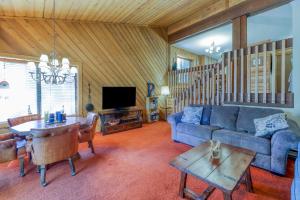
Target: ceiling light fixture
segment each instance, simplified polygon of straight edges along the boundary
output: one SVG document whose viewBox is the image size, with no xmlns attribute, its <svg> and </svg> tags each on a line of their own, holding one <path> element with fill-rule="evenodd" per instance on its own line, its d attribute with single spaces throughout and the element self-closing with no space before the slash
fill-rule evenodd
<svg viewBox="0 0 300 200">
<path fill-rule="evenodd" d="M 49 55 L 43 54 L 40 57 L 40 59 L 37 67 L 35 62 L 28 62 L 27 65 L 29 67 L 31 76 L 33 80 L 40 81 L 44 81 L 44 83 L 48 84 L 52 84 L 59 85 L 64 84 L 68 77 L 75 77 L 78 68 L 70 66 L 70 63 L 68 58 L 63 57 L 60 63 L 56 52 L 56 33 L 55 26 L 56 22 L 55 17 L 55 0 L 53 0 L 53 11 L 52 15 L 53 27 L 53 50 Z"/>
</svg>

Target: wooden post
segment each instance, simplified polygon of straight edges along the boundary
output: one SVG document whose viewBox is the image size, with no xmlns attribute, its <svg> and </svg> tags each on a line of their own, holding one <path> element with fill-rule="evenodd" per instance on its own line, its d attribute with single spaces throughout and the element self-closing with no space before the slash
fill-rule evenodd
<svg viewBox="0 0 300 200">
<path fill-rule="evenodd" d="M 266 103 L 267 101 L 267 63 L 266 65 L 267 61 L 267 45 L 266 42 L 263 46 L 263 103 Z"/>
<path fill-rule="evenodd" d="M 248 47 L 247 54 L 247 102 L 250 103 L 251 99 L 251 47 Z"/>
<path fill-rule="evenodd" d="M 255 46 L 255 62 L 256 60 L 255 65 L 255 103 L 258 103 L 258 71 L 259 67 L 257 66 L 259 66 L 258 59 L 259 58 L 258 55 L 258 46 Z"/>
<path fill-rule="evenodd" d="M 228 63 L 227 70 L 227 101 L 230 102 L 231 100 L 231 96 L 230 98 L 231 94 L 231 52 L 228 52 L 227 57 L 228 61 L 227 59 Z"/>
<path fill-rule="evenodd" d="M 224 84 L 225 78 L 225 57 L 224 55 L 226 54 L 223 54 L 222 57 L 222 81 L 221 83 L 222 87 L 221 102 L 222 106 L 224 104 L 225 92 L 225 82 Z"/>
<path fill-rule="evenodd" d="M 202 81 L 202 103 L 204 106 L 205 102 L 205 84 L 206 80 L 205 82 L 206 74 L 205 76 L 206 70 L 206 65 L 203 66 Z"/>
<path fill-rule="evenodd" d="M 234 95 L 233 99 L 234 97 L 233 101 L 236 102 L 237 100 L 237 50 L 234 50 L 234 93 L 233 97 Z"/>
<path fill-rule="evenodd" d="M 241 80 L 240 85 L 240 102 L 243 102 L 244 100 L 244 49 L 242 49 L 244 48 L 240 49 L 240 55 L 241 61 L 240 59 L 241 64 L 239 65 L 241 66 L 240 70 L 241 68 L 240 73 L 241 71 L 240 75 L 241 79 L 239 80 Z"/>
<path fill-rule="evenodd" d="M 220 73 L 219 68 L 219 64 L 216 65 L 217 69 L 217 73 L 216 71 L 217 79 L 217 86 L 216 93 L 217 91 L 217 95 L 216 99 L 217 97 L 217 102 L 216 102 L 218 106 L 219 104 L 219 99 L 220 101 L 219 96 L 219 77 Z"/>
<path fill-rule="evenodd" d="M 281 58 L 281 104 L 285 104 L 285 75 L 286 67 L 285 63 L 286 57 L 285 40 L 282 40 Z"/>
<path fill-rule="evenodd" d="M 210 66 L 212 65 L 208 65 L 207 69 L 207 73 L 206 82 L 207 80 L 206 85 L 206 93 L 207 91 L 206 95 L 207 99 L 206 105 L 207 103 L 209 106 L 210 102 L 210 93 L 211 95 L 210 90 Z"/>
<path fill-rule="evenodd" d="M 272 82 L 271 80 L 272 84 L 271 95 L 271 99 L 272 99 L 271 101 L 274 105 L 276 102 L 276 72 L 277 68 L 276 70 L 277 63 L 276 60 L 277 62 L 276 55 L 276 42 L 273 42 L 272 45 L 272 73 L 271 71 L 272 75 Z"/>
</svg>

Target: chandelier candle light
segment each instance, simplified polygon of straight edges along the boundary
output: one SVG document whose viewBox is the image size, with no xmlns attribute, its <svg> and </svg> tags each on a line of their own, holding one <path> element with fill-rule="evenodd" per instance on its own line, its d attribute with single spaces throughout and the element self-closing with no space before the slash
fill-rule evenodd
<svg viewBox="0 0 300 200">
<path fill-rule="evenodd" d="M 37 68 L 35 62 L 28 62 L 27 65 L 29 67 L 31 76 L 33 80 L 40 81 L 44 81 L 44 83 L 48 84 L 52 84 L 59 85 L 64 84 L 68 77 L 75 77 L 77 72 L 77 68 L 75 67 L 70 67 L 70 63 L 68 58 L 63 57 L 60 63 L 59 61 L 56 52 L 56 36 L 55 23 L 56 25 L 55 16 L 55 0 L 53 0 L 53 11 L 52 15 L 53 27 L 53 49 L 48 58 L 48 55 L 44 54 L 41 55 L 40 58 Z"/>
</svg>

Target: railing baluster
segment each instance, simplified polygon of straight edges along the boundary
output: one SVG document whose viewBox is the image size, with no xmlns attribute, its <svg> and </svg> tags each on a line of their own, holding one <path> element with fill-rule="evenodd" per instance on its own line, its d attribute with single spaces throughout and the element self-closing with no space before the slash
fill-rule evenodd
<svg viewBox="0 0 300 200">
<path fill-rule="evenodd" d="M 263 103 L 267 103 L 267 45 L 266 42 L 263 46 Z"/>
<path fill-rule="evenodd" d="M 258 46 L 255 46 L 255 103 L 258 103 L 258 71 L 259 67 L 258 63 L 259 65 L 258 58 L 259 58 L 258 55 Z"/>
<path fill-rule="evenodd" d="M 216 64 L 217 70 L 216 74 L 217 76 L 217 90 L 216 88 L 217 95 L 216 93 L 217 97 L 215 98 L 217 98 L 217 102 L 216 102 L 218 106 L 219 104 L 219 99 L 220 101 L 219 96 L 219 64 Z"/>
<path fill-rule="evenodd" d="M 272 82 L 271 97 L 272 100 L 271 101 L 274 105 L 276 102 L 276 71 L 277 66 L 276 51 L 276 42 L 273 42 L 272 45 Z"/>
<path fill-rule="evenodd" d="M 250 103 L 251 101 L 251 47 L 248 47 L 247 54 L 247 102 Z"/>
<path fill-rule="evenodd" d="M 243 104 L 244 99 L 244 50 L 243 47 L 240 51 L 240 57 L 241 55 L 240 63 L 241 61 L 240 65 L 241 67 L 240 74 L 240 81 L 241 79 L 240 88 L 240 103 L 241 101 Z"/>
<path fill-rule="evenodd" d="M 231 52 L 228 52 L 227 57 L 228 61 L 227 59 L 228 62 L 227 71 L 226 79 L 227 77 L 227 101 L 230 102 L 231 100 L 231 96 L 230 98 L 231 94 Z"/>
<path fill-rule="evenodd" d="M 222 59 L 222 84 L 221 82 L 222 87 L 221 102 L 222 106 L 224 104 L 225 92 L 225 82 L 224 84 L 225 80 L 225 54 L 223 54 Z"/>
<path fill-rule="evenodd" d="M 234 88 L 233 101 L 236 102 L 237 100 L 237 50 L 234 50 L 234 67 L 233 65 L 234 69 Z"/>
<path fill-rule="evenodd" d="M 215 82 L 216 84 L 215 75 L 215 64 L 212 65 L 211 76 L 211 85 L 212 83 L 211 88 L 211 104 L 214 105 L 215 103 Z"/>
<path fill-rule="evenodd" d="M 281 58 L 281 104 L 285 104 L 285 76 L 286 65 L 285 63 L 286 57 L 285 53 L 286 54 L 285 44 L 285 40 L 282 40 Z"/>
<path fill-rule="evenodd" d="M 206 86 L 206 104 L 209 105 L 210 103 L 210 65 L 207 66 L 207 71 L 206 76 L 207 74 L 206 81 L 207 81 L 206 84 L 207 88 Z"/>
<path fill-rule="evenodd" d="M 202 104 L 205 105 L 205 87 L 206 89 L 205 84 L 205 80 L 206 66 L 203 66 L 202 79 Z"/>
</svg>

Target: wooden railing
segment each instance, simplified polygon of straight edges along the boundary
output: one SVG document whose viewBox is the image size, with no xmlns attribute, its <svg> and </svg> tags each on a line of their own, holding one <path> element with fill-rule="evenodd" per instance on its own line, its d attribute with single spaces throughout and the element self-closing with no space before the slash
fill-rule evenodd
<svg viewBox="0 0 300 200">
<path fill-rule="evenodd" d="M 292 39 L 287 39 L 281 41 L 269 42 L 243 49 L 239 49 L 229 52 L 223 53 L 222 58 L 222 62 L 214 64 L 193 67 L 188 69 L 169 71 L 169 76 L 168 81 L 171 92 L 171 96 L 174 100 L 174 111 L 177 112 L 182 110 L 184 106 L 191 104 L 209 104 L 213 105 L 230 104 L 240 104 L 260 106 L 285 107 L 293 107 L 293 95 L 289 90 L 289 83 L 288 78 L 291 72 Z"/>
</svg>

